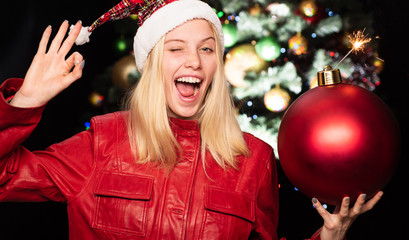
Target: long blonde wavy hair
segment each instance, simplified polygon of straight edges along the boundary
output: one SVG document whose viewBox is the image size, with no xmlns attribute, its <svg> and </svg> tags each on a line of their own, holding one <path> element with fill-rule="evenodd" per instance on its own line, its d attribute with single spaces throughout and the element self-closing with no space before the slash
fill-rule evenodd
<svg viewBox="0 0 409 240">
<path fill-rule="evenodd" d="M 171 169 L 178 162 L 178 158 L 182 152 L 181 148 L 172 132 L 169 122 L 168 109 L 165 96 L 164 81 L 162 65 L 165 35 L 155 46 L 148 56 L 143 69 L 143 73 L 138 84 L 131 94 L 127 102 L 127 107 L 130 113 L 127 126 L 129 139 L 132 151 L 137 163 L 146 163 L 151 162 L 156 163 L 160 166 Z M 205 155 L 207 150 L 222 169 L 230 167 L 237 169 L 237 163 L 236 156 L 243 155 L 248 157 L 249 151 L 238 123 L 234 115 L 232 99 L 227 84 L 224 73 L 222 48 L 218 34 L 213 24 L 209 23 L 212 29 L 216 44 L 217 68 L 212 82 L 209 87 L 197 119 L 199 123 L 201 136 L 201 157 L 205 168 Z"/>
</svg>

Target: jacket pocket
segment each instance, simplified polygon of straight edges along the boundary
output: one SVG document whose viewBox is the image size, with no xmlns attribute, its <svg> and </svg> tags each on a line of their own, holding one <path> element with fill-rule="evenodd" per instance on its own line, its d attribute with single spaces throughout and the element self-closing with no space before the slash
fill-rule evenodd
<svg viewBox="0 0 409 240">
<path fill-rule="evenodd" d="M 241 193 L 213 187 L 204 187 L 205 201 L 205 210 L 204 219 L 201 231 L 202 238 L 205 239 L 211 236 L 219 236 L 215 239 L 247 239 L 251 231 L 251 226 L 255 219 L 255 201 Z"/>
<path fill-rule="evenodd" d="M 101 230 L 122 233 L 126 233 L 141 236 L 145 236 L 147 223 L 147 212 L 149 201 L 151 198 L 154 179 L 151 177 L 137 175 L 133 174 L 123 173 L 102 172 L 94 190 L 94 194 L 97 200 L 95 213 L 93 223 L 93 227 Z"/>
</svg>

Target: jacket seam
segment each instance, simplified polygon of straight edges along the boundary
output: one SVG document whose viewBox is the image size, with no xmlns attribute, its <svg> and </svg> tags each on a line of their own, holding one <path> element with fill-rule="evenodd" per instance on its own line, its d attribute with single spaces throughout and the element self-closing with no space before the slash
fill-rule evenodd
<svg viewBox="0 0 409 240">
<path fill-rule="evenodd" d="M 116 145 L 119 146 L 119 122 L 120 120 L 118 115 L 116 111 L 114 114 L 114 115 L 117 120 L 115 125 L 116 127 Z M 118 147 L 116 147 L 115 150 L 115 158 L 117 167 L 120 172 L 122 172 L 122 165 L 119 156 Z"/>
<path fill-rule="evenodd" d="M 258 183 L 256 195 L 256 201 L 260 190 L 260 186 L 261 186 L 263 181 L 268 173 L 268 164 L 270 164 L 270 160 L 269 159 L 271 158 L 268 158 L 267 161 L 265 161 L 264 165 L 263 174 Z M 271 156 L 272 150 L 273 149 L 271 149 L 268 154 L 267 156 Z M 272 159 L 271 161 L 273 161 Z"/>
<path fill-rule="evenodd" d="M 200 148 L 201 143 L 200 138 L 194 137 L 195 141 L 196 157 L 193 162 L 192 167 L 192 173 L 190 174 L 189 181 L 190 186 L 186 194 L 187 203 L 186 204 L 186 213 L 184 217 L 184 222 L 181 231 L 181 235 L 185 236 L 182 238 L 186 239 L 186 236 L 189 222 L 189 216 L 191 212 L 191 208 L 193 204 L 192 201 L 193 196 L 194 192 L 193 189 L 195 186 L 196 179 L 198 168 L 199 162 L 203 161 L 205 160 L 201 159 Z"/>
<path fill-rule="evenodd" d="M 93 143 L 93 152 L 94 150 L 93 159 L 93 164 L 92 169 L 90 174 L 86 180 L 85 183 L 80 191 L 74 196 L 69 200 L 67 200 L 67 205 L 71 203 L 73 201 L 79 198 L 79 196 L 83 194 L 84 193 L 86 188 L 89 186 L 90 182 L 96 171 L 96 163 L 97 161 L 96 160 L 98 156 L 98 145 L 99 147 L 98 141 L 99 139 L 98 134 L 94 134 L 97 132 L 98 124 L 96 119 L 94 119 L 94 128 L 95 129 L 94 132 L 92 139 L 94 140 Z"/>
<path fill-rule="evenodd" d="M 268 164 L 270 164 L 270 157 L 273 151 L 273 149 L 270 149 L 267 155 L 268 157 L 269 155 L 268 159 L 262 159 L 266 162 L 262 165 L 264 166 L 263 173 L 263 174 L 260 178 L 257 184 L 257 191 L 255 191 L 255 202 L 254 209 L 256 216 L 255 215 L 255 220 L 252 224 L 252 231 L 257 225 L 255 224 L 258 224 L 257 217 L 258 198 L 257 196 L 259 195 L 260 189 L 261 186 L 268 173 Z"/>
<path fill-rule="evenodd" d="M 240 177 L 236 186 L 236 187 L 235 191 L 238 192 L 240 191 L 238 190 L 242 188 L 242 186 L 243 174 L 240 173 Z M 245 159 L 244 164 L 245 165 L 241 168 L 244 170 L 246 169 L 246 166 L 248 162 L 248 159 L 246 158 L 242 158 Z M 251 142 L 248 143 L 248 148 L 251 149 L 250 145 L 253 143 Z"/>
</svg>

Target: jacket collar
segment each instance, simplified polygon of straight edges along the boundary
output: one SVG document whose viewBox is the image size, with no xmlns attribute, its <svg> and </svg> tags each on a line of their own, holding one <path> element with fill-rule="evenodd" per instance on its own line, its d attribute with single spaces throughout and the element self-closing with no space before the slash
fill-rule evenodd
<svg viewBox="0 0 409 240">
<path fill-rule="evenodd" d="M 199 122 L 196 120 L 186 120 L 178 118 L 170 117 L 169 116 L 169 120 L 171 128 L 173 132 L 187 131 L 193 133 L 200 133 Z"/>
</svg>

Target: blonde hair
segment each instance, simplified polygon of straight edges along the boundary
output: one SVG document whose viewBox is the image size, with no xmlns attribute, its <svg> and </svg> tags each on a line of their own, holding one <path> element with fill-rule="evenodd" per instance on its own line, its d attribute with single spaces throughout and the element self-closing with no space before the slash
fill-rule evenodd
<svg viewBox="0 0 409 240">
<path fill-rule="evenodd" d="M 133 155 L 138 163 L 144 163 L 153 162 L 163 167 L 171 169 L 177 163 L 179 154 L 183 152 L 173 133 L 169 124 L 163 79 L 162 61 L 165 37 L 162 37 L 152 50 L 148 56 L 143 69 L 143 73 L 138 84 L 132 93 L 128 101 L 128 108 L 131 112 L 128 122 L 128 131 L 129 139 Z M 229 166 L 237 170 L 237 165 L 236 156 L 242 155 L 249 156 L 249 150 L 244 140 L 242 132 L 234 115 L 232 98 L 231 98 L 224 73 L 222 47 L 217 32 L 213 24 L 209 23 L 215 36 L 216 48 L 217 68 L 213 80 L 208 89 L 203 105 L 199 111 L 199 116 L 198 120 L 201 134 L 201 155 L 204 167 L 206 150 L 210 153 L 219 166 L 226 170 Z"/>
</svg>

